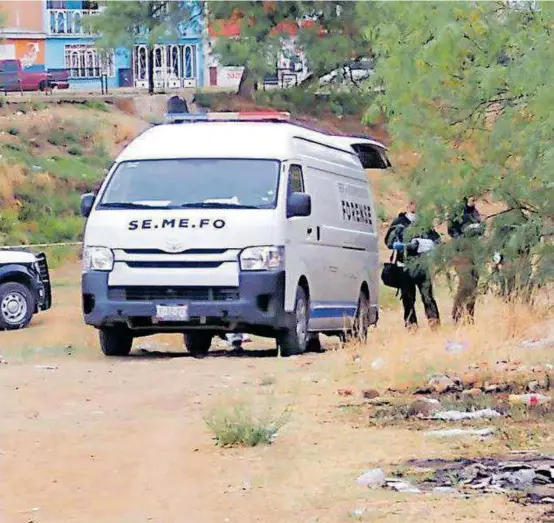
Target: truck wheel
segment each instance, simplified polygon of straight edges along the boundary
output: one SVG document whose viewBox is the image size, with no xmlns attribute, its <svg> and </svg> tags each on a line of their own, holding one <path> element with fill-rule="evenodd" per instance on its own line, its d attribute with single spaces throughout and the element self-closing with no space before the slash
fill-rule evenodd
<svg viewBox="0 0 554 523">
<path fill-rule="evenodd" d="M 309 300 L 305 291 L 301 286 L 297 286 L 294 315 L 294 326 L 280 335 L 278 339 L 278 344 L 280 348 L 281 357 L 287 357 L 293 355 L 305 353 L 308 343 L 309 337 L 308 330 L 309 308 Z"/>
<path fill-rule="evenodd" d="M 10 330 L 21 329 L 29 324 L 35 311 L 35 299 L 30 291 L 25 285 L 15 282 L 10 282 L 0 285 L 0 328 Z"/>
<path fill-rule="evenodd" d="M 185 345 L 188 351 L 191 355 L 195 357 L 199 356 L 203 356 L 207 354 L 212 344 L 213 334 L 209 332 L 197 331 L 199 332 L 192 332 L 184 334 L 184 339 Z"/>
<path fill-rule="evenodd" d="M 133 337 L 131 333 L 125 328 L 110 327 L 101 329 L 99 335 L 101 349 L 105 356 L 124 356 L 128 355 L 132 347 Z"/>
<path fill-rule="evenodd" d="M 354 339 L 357 341 L 365 342 L 367 338 L 371 317 L 371 313 L 369 300 L 366 294 L 361 290 L 358 301 L 358 305 L 355 320 L 354 318 L 353 335 Z"/>
</svg>

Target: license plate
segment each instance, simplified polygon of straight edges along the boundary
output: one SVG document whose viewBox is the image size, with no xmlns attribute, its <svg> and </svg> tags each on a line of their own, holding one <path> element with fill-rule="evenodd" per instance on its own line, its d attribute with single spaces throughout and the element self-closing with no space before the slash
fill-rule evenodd
<svg viewBox="0 0 554 523">
<path fill-rule="evenodd" d="M 176 322 L 185 321 L 189 320 L 188 309 L 187 304 L 182 306 L 156 306 L 156 318 L 160 321 Z"/>
</svg>

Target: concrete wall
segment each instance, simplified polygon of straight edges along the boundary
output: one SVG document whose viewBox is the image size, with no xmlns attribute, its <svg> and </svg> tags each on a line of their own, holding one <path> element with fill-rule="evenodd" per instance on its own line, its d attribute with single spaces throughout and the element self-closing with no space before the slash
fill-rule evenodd
<svg viewBox="0 0 554 523">
<path fill-rule="evenodd" d="M 42 33 L 44 32 L 45 3 L 41 0 L 2 0 L 0 3 L 0 11 L 6 18 L 4 25 L 5 29 L 10 32 L 19 30 L 27 32 Z"/>
</svg>

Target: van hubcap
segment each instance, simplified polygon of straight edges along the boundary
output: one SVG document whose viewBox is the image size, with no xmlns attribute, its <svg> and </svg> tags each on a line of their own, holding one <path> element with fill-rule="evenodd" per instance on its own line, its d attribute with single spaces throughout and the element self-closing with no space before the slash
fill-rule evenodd
<svg viewBox="0 0 554 523">
<path fill-rule="evenodd" d="M 1 309 L 4 320 L 11 324 L 17 324 L 23 321 L 27 315 L 28 307 L 24 296 L 17 292 L 12 292 L 5 296 L 1 304 Z"/>
</svg>

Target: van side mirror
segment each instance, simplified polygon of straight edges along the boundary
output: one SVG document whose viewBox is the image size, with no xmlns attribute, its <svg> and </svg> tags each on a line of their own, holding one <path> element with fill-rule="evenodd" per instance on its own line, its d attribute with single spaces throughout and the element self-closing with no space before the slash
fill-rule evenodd
<svg viewBox="0 0 554 523">
<path fill-rule="evenodd" d="M 310 195 L 303 193 L 295 192 L 289 195 L 287 203 L 287 218 L 298 217 L 306 217 L 311 215 L 311 199 Z"/>
<path fill-rule="evenodd" d="M 81 196 L 80 210 L 82 217 L 88 218 L 90 214 L 95 201 L 95 195 L 91 193 L 88 193 Z"/>
</svg>

